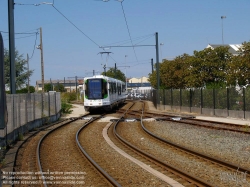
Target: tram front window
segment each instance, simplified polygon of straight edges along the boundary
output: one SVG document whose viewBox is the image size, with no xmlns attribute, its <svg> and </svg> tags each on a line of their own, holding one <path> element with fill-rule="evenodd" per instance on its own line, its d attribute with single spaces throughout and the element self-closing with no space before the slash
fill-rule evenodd
<svg viewBox="0 0 250 187">
<path fill-rule="evenodd" d="M 91 99 L 102 99 L 102 80 L 100 79 L 89 79 L 88 82 L 88 98 Z"/>
</svg>

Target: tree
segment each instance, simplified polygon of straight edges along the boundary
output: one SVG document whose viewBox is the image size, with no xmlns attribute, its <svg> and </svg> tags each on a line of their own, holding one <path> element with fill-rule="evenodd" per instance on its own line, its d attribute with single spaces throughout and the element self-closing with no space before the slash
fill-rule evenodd
<svg viewBox="0 0 250 187">
<path fill-rule="evenodd" d="M 32 74 L 35 71 L 33 70 L 28 70 L 27 65 L 26 67 L 27 60 L 23 59 L 23 55 L 20 55 L 18 51 L 16 49 L 15 54 L 15 59 L 16 77 L 16 88 L 19 89 L 23 88 L 25 84 L 27 84 L 28 79 Z M 10 88 L 10 64 L 9 51 L 6 49 L 4 49 L 4 55 L 5 71 L 4 69 L 5 77 L 5 84 L 7 84 Z"/>
<path fill-rule="evenodd" d="M 228 85 L 237 86 L 235 85 L 244 86 L 250 84 L 250 42 L 245 42 L 242 44 L 242 48 L 239 50 L 239 54 L 238 56 L 234 56 L 231 61 L 227 64 L 227 77 L 226 75 L 227 83 Z"/>
<path fill-rule="evenodd" d="M 175 58 L 176 59 L 170 61 L 168 60 L 164 61 L 161 65 L 160 72 L 161 81 L 165 88 L 185 88 L 187 83 L 186 82 L 185 77 L 186 77 L 188 66 L 189 68 L 188 60 L 190 57 L 189 55 L 185 54 L 181 55 L 183 56 L 179 56 Z"/>
<path fill-rule="evenodd" d="M 57 84 L 54 86 L 54 90 L 58 92 L 65 92 L 65 89 L 63 84 Z"/>
<path fill-rule="evenodd" d="M 230 52 L 228 52 L 229 47 L 218 47 L 214 49 L 208 48 L 207 48 L 201 51 L 194 51 L 194 59 L 191 65 L 192 67 L 190 74 L 199 74 L 199 81 L 201 84 L 201 86 L 216 88 L 225 86 L 226 76 L 226 64 L 231 61 L 232 55 Z"/>
<path fill-rule="evenodd" d="M 46 84 L 44 84 L 44 91 L 47 92 L 54 90 L 53 89 L 53 88 L 52 84 L 48 83 Z"/>
<path fill-rule="evenodd" d="M 125 79 L 125 74 L 118 69 L 117 68 L 115 72 L 115 68 L 111 68 L 106 72 L 106 76 L 114 78 L 125 82 L 126 78 Z M 105 72 L 103 72 L 102 75 L 105 75 Z"/>
<path fill-rule="evenodd" d="M 54 89 L 54 91 L 59 92 L 65 92 L 65 89 L 63 84 L 55 84 Z M 44 85 L 44 91 L 46 92 L 53 91 L 53 85 L 49 83 L 48 83 Z"/>
</svg>

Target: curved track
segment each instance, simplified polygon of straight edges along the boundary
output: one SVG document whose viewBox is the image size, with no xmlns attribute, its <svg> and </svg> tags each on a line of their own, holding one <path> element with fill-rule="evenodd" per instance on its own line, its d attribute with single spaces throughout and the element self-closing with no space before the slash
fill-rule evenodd
<svg viewBox="0 0 250 187">
<path fill-rule="evenodd" d="M 175 149 L 177 149 L 181 151 L 181 152 L 185 152 L 187 158 L 188 157 L 198 158 L 198 160 L 204 160 L 201 162 L 207 162 L 209 166 L 210 165 L 216 165 L 217 168 L 224 168 L 225 173 L 237 173 L 237 172 L 246 174 L 250 172 L 248 168 L 242 168 L 244 167 L 239 168 L 238 166 L 224 161 L 219 159 L 214 158 L 210 156 L 193 151 L 169 141 L 167 141 L 161 138 L 154 135 L 153 133 L 146 129 L 143 123 L 143 118 L 144 114 L 143 110 L 144 109 L 140 110 L 136 109 L 138 110 L 133 110 L 133 112 L 132 113 L 138 113 L 138 111 L 142 111 L 140 122 L 141 120 L 141 123 L 142 129 L 150 135 L 156 138 L 162 142 L 166 143 Z M 200 179 L 201 183 L 199 185 L 198 181 L 196 184 L 196 180 L 200 178 L 194 177 L 194 181 L 193 179 L 190 179 L 190 183 L 192 183 L 199 186 L 214 186 L 210 183 L 209 183 L 204 182 L 204 184 L 202 179 Z M 117 135 L 123 142 L 130 146 L 134 148 L 134 146 L 132 145 L 130 145 L 130 143 L 122 138 L 118 135 Z M 139 151 L 141 154 L 145 155 L 148 154 L 143 151 L 139 150 Z M 154 161 L 156 158 L 149 155 L 150 158 L 151 156 Z M 249 175 L 247 175 L 244 177 L 248 176 L 247 178 L 249 178 Z M 184 175 L 186 174 L 184 171 Z M 132 115 L 131 114 L 131 113 L 128 114 Z"/>
<path fill-rule="evenodd" d="M 250 134 L 250 130 L 249 126 L 245 125 L 240 125 L 229 123 L 218 122 L 205 120 L 197 119 L 194 116 L 186 115 L 181 116 L 179 115 L 168 114 L 159 112 L 159 113 L 154 112 L 145 110 L 144 113 L 144 118 L 154 118 L 155 120 L 168 121 L 179 123 L 187 124 L 201 127 L 219 130 L 224 130 L 241 133 L 248 134 Z M 140 118 L 141 112 L 141 110 L 132 110 L 128 112 L 128 116 L 129 115 Z M 123 113 L 125 109 L 121 109 L 116 112 L 120 113 Z"/>
</svg>

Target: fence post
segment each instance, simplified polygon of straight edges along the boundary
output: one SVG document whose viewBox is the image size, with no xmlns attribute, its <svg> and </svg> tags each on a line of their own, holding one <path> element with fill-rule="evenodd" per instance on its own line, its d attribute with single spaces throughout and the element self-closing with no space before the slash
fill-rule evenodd
<svg viewBox="0 0 250 187">
<path fill-rule="evenodd" d="M 16 135 L 15 126 L 16 128 L 16 115 L 15 108 L 15 104 L 14 100 L 15 94 L 11 94 L 12 98 L 12 119 L 13 123 L 12 126 L 12 130 L 14 133 L 12 139 L 13 141 Z"/>
<path fill-rule="evenodd" d="M 173 108 L 173 89 L 171 87 L 171 111 Z"/>
<path fill-rule="evenodd" d="M 20 103 L 21 105 L 21 100 L 20 96 L 21 94 L 18 94 L 18 123 L 20 128 L 21 126 L 21 110 Z M 22 94 L 22 95 L 23 95 L 24 94 Z M 22 133 L 23 133 L 23 132 L 22 131 Z"/>
<path fill-rule="evenodd" d="M 200 105 L 201 109 L 200 112 L 202 115 L 203 102 L 203 92 L 201 87 L 200 92 L 201 95 L 200 100 Z"/>
<path fill-rule="evenodd" d="M 166 92 L 164 88 L 163 91 L 163 101 L 164 109 L 165 111 L 166 99 Z"/>
<path fill-rule="evenodd" d="M 50 107 L 51 109 L 50 104 L 50 92 L 48 92 L 48 111 L 49 115 L 48 113 L 49 117 L 51 116 Z"/>
<path fill-rule="evenodd" d="M 35 103 L 36 101 L 36 97 L 34 93 L 32 94 L 31 93 L 31 97 L 33 95 L 33 112 L 34 110 L 33 114 L 33 118 L 35 121 L 36 117 L 36 107 Z"/>
<path fill-rule="evenodd" d="M 215 115 L 215 103 L 216 105 L 215 100 L 215 88 L 213 88 L 213 115 Z"/>
<path fill-rule="evenodd" d="M 43 114 L 44 106 L 44 102 L 43 93 L 41 93 L 41 107 L 42 105 L 41 110 L 41 116 L 43 122 L 44 115 Z"/>
<path fill-rule="evenodd" d="M 29 123 L 28 122 L 28 115 L 27 106 L 28 108 L 27 103 L 27 97 L 28 97 L 26 93 L 25 96 L 25 124 Z"/>
<path fill-rule="evenodd" d="M 244 116 L 244 120 L 246 118 L 245 114 L 246 108 L 246 100 L 245 89 L 243 86 L 243 106 Z"/>
<path fill-rule="evenodd" d="M 190 87 L 190 90 L 189 95 L 190 93 L 189 98 L 190 100 L 189 101 L 190 113 L 192 112 L 191 107 L 192 109 L 192 91 Z"/>
<path fill-rule="evenodd" d="M 57 117 L 57 93 L 56 92 L 54 93 L 55 99 L 55 114 Z"/>
<path fill-rule="evenodd" d="M 229 102 L 229 88 L 226 88 L 227 94 L 227 115 L 229 116 L 230 103 Z"/>
<path fill-rule="evenodd" d="M 180 89 L 180 99 L 179 97 L 180 101 L 180 111 L 181 113 L 182 101 L 182 89 Z"/>
</svg>

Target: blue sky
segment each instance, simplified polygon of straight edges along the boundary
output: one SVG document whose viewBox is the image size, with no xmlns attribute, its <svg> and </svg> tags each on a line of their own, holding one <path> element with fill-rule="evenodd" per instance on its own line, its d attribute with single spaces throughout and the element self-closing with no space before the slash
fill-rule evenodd
<svg viewBox="0 0 250 187">
<path fill-rule="evenodd" d="M 209 44 L 222 44 L 222 22 L 223 21 L 223 36 L 225 44 L 240 44 L 246 41 L 250 41 L 250 26 L 249 22 L 250 16 L 250 0 L 240 0 L 236 1 L 230 0 L 166 0 L 124 0 L 123 3 L 113 0 L 106 2 L 98 0 L 50 0 L 46 1 L 42 0 L 15 0 L 16 5 L 14 10 L 15 20 L 15 33 L 28 33 L 37 32 L 41 26 L 43 32 L 44 64 L 45 80 L 53 79 L 54 80 L 77 76 L 82 77 L 87 76 L 91 76 L 94 69 L 97 73 L 103 71 L 103 64 L 107 63 L 107 67 L 114 67 L 115 63 L 119 69 L 125 73 L 125 66 L 129 66 L 126 70 L 127 77 L 138 77 L 147 76 L 151 71 L 151 57 L 156 61 L 156 52 L 154 46 L 148 47 L 114 47 L 104 50 L 112 52 L 107 60 L 106 54 L 100 55 L 99 52 L 105 52 L 100 46 L 109 46 L 126 45 L 131 46 L 132 44 L 143 45 L 155 45 L 155 32 L 158 32 L 159 42 L 165 44 L 159 46 L 159 59 L 168 58 L 170 59 L 185 53 L 192 55 L 194 50 L 202 50 Z M 16 34 L 15 47 L 26 59 L 27 53 L 31 57 L 30 62 L 30 69 L 34 70 L 31 80 L 31 84 L 35 85 L 36 80 L 41 80 L 41 75 L 40 50 L 34 49 L 35 41 L 37 46 L 40 44 L 39 35 L 29 35 L 24 35 Z M 8 0 L 0 0 L 0 31 L 8 31 Z M 8 48 L 8 34 L 2 32 L 5 48 Z M 48 4 L 37 6 L 31 5 L 43 2 L 54 3 L 54 7 Z M 58 12 L 57 9 L 67 17 L 78 29 L 77 29 Z M 226 16 L 222 21 L 220 16 Z M 127 26 L 124 16 L 123 10 L 127 21 Z M 130 40 L 131 35 L 132 43 Z"/>
</svg>

